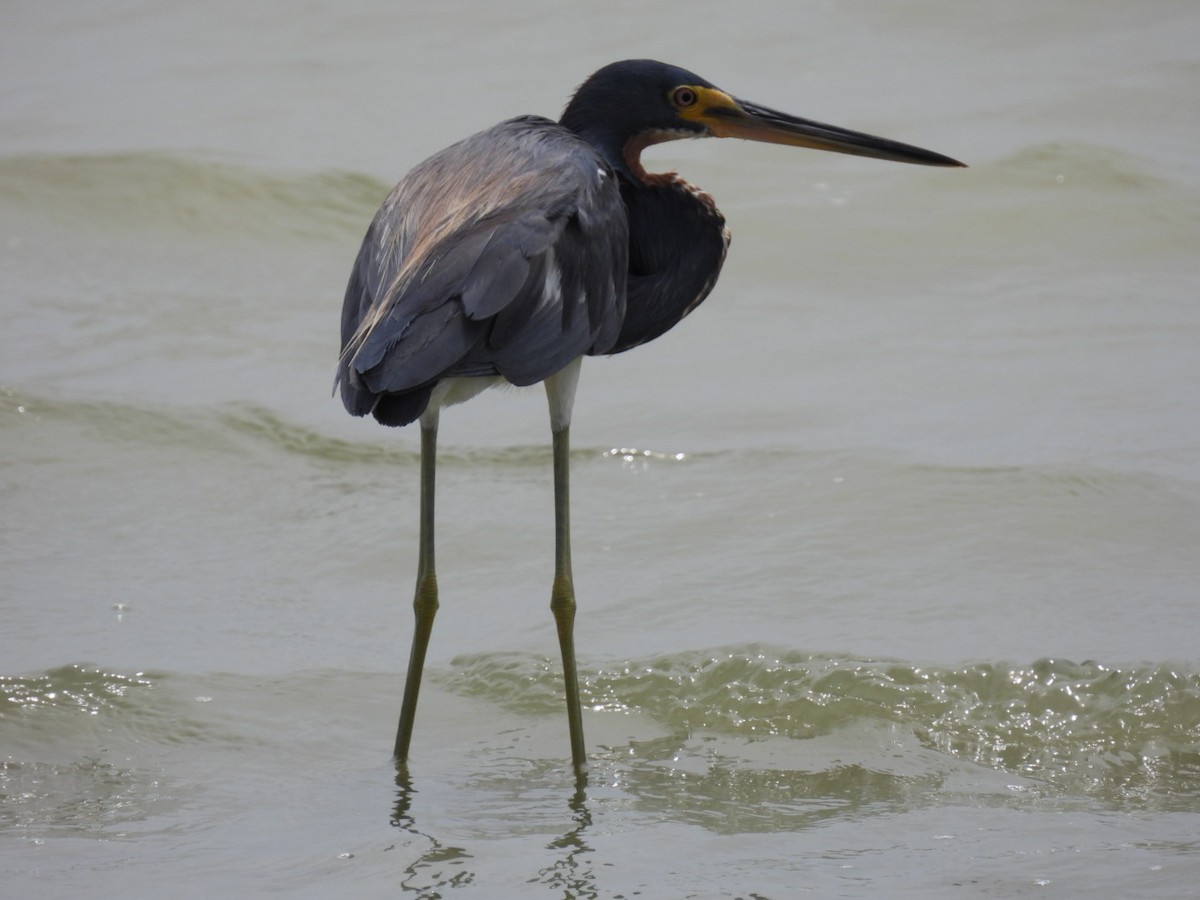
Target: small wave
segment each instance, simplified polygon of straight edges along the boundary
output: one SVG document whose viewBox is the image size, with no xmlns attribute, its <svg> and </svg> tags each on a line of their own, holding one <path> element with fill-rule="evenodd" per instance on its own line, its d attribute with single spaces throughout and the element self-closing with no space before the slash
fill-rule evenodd
<svg viewBox="0 0 1200 900">
<path fill-rule="evenodd" d="M 127 675 L 108 672 L 80 665 L 70 665 L 56 668 L 35 676 L 0 676 L 0 695 L 6 703 L 5 710 L 10 711 L 14 709 L 30 710 L 51 708 L 76 710 L 93 716 L 133 702 L 130 693 L 151 687 L 152 682 L 142 673 Z"/>
<path fill-rule="evenodd" d="M 147 822 L 194 801 L 198 790 L 181 775 L 168 774 L 155 748 L 186 743 L 216 742 L 229 746 L 242 746 L 246 739 L 194 713 L 195 698 L 184 699 L 175 688 L 173 676 L 155 672 L 119 673 L 84 664 L 71 664 L 30 675 L 0 675 L 0 743 L 7 758 L 0 762 L 0 833 L 59 836 L 102 835 L 105 840 L 134 839 L 145 832 Z"/>
<path fill-rule="evenodd" d="M 403 446 L 394 440 L 375 438 L 351 441 L 322 434 L 310 428 L 286 421 L 267 408 L 239 406 L 222 412 L 217 416 L 221 425 L 236 433 L 267 443 L 286 452 L 337 463 L 350 462 L 411 465 L 419 462 L 420 452 L 414 440 Z M 438 467 L 466 467 L 485 466 L 503 468 L 550 465 L 552 458 L 548 428 L 545 443 L 496 447 L 479 447 L 444 445 L 438 449 Z M 679 464 L 697 457 L 713 457 L 713 453 L 698 454 L 627 448 L 574 447 L 571 452 L 572 458 L 580 461 L 591 460 L 616 461 L 626 468 L 645 469 L 655 465 Z"/>
<path fill-rule="evenodd" d="M 1064 143 L 1052 142 L 1024 146 L 1000 161 L 993 168 L 999 177 L 1019 176 L 1023 181 L 1062 186 L 1081 185 L 1113 191 L 1133 191 L 1162 190 L 1168 187 L 1168 182 L 1148 173 L 1149 164 L 1125 152 L 1108 147 L 1078 143 Z"/>
<path fill-rule="evenodd" d="M 0 719 L 2 742 L 10 747 L 22 741 L 31 741 L 33 746 L 43 737 L 54 743 L 66 735 L 76 735 L 80 746 L 87 747 L 94 743 L 87 735 L 97 732 L 141 742 L 170 744 L 185 740 L 233 740 L 229 734 L 210 727 L 183 712 L 171 677 L 164 673 L 137 672 L 131 675 L 108 671 L 84 664 L 72 664 L 55 668 L 36 675 L 0 676 L 0 704 L 4 705 Z"/>
<path fill-rule="evenodd" d="M 97 741 L 93 735 L 106 732 L 116 723 L 140 720 L 153 682 L 143 673 L 126 675 L 80 665 L 68 665 L 30 676 L 0 676 L 0 735 L 8 756 L 0 765 L 0 830 L 18 834 L 31 830 L 41 834 L 69 835 L 102 833 L 107 837 L 119 837 L 122 830 L 173 804 L 158 773 L 118 764 L 105 759 L 104 741 Z M 47 759 L 47 747 L 64 737 L 83 751 L 69 760 Z"/>
<path fill-rule="evenodd" d="M 369 177 L 346 173 L 285 174 L 217 161 L 148 152 L 89 156 L 23 156 L 0 158 L 0 202 L 69 223 L 102 223 L 105 228 L 159 229 L 194 234 L 277 236 L 350 242 L 358 240 L 389 187 Z"/>
<path fill-rule="evenodd" d="M 958 230 L 971 236 L 969 243 L 986 242 L 991 249 L 1011 244 L 1011 264 L 1002 277 L 1006 284 L 988 283 L 981 288 L 992 294 L 1000 287 L 1019 287 L 1023 290 L 1046 290 L 1045 276 L 1037 274 L 1040 266 L 1066 258 L 1089 259 L 1102 272 L 1112 267 L 1115 260 L 1132 259 L 1142 270 L 1154 260 L 1169 259 L 1172 268 L 1178 260 L 1192 258 L 1199 215 L 1195 186 L 1179 178 L 1163 177 L 1161 165 L 1111 147 L 1081 143 L 1043 143 L 1022 147 L 1001 160 L 972 166 L 970 178 L 939 181 L 939 189 L 949 208 L 958 205 Z M 969 193 L 970 203 L 958 204 Z M 1088 223 L 1086 230 L 1079 227 L 1081 220 Z"/>
<path fill-rule="evenodd" d="M 902 729 L 923 749 L 1032 781 L 1049 791 L 1180 807 L 1200 799 L 1200 672 L 1164 664 L 1121 666 L 1047 659 L 1024 665 L 986 663 L 950 668 L 751 647 L 679 654 L 625 663 L 586 674 L 581 687 L 583 703 L 595 711 L 639 713 L 680 734 L 707 733 L 757 741 L 779 738 L 801 740 L 823 738 L 848 728 Z M 460 657 L 447 681 L 453 689 L 529 713 L 562 713 L 559 667 L 550 660 L 513 653 Z"/>
<path fill-rule="evenodd" d="M 23 416 L 30 422 L 72 423 L 86 427 L 102 440 L 143 444 L 178 445 L 215 451 L 242 452 L 249 443 L 273 452 L 280 452 L 330 464 L 397 465 L 411 466 L 420 463 L 418 440 L 398 441 L 384 429 L 374 429 L 371 437 L 351 440 L 326 434 L 307 425 L 291 421 L 266 407 L 237 403 L 217 407 L 191 408 L 142 404 L 112 399 L 84 400 L 0 388 L 0 415 Z M 551 450 L 548 429 L 545 443 L 494 447 L 445 444 L 438 448 L 439 467 L 487 467 L 510 468 L 551 465 Z M 626 468 L 644 469 L 657 465 L 672 465 L 719 454 L 711 453 L 664 452 L 630 448 L 574 447 L 571 453 L 573 460 L 614 461 Z"/>
</svg>

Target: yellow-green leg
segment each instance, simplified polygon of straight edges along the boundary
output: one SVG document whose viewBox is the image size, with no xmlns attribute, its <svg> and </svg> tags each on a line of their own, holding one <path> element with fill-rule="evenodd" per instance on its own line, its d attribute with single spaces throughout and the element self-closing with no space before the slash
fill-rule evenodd
<svg viewBox="0 0 1200 900">
<path fill-rule="evenodd" d="M 555 619 L 562 658 L 572 760 L 579 786 L 583 786 L 586 776 L 586 759 L 577 668 L 573 635 L 576 603 L 571 564 L 569 500 L 569 429 L 582 358 L 578 358 L 544 381 L 549 406 L 553 452 L 555 523 L 555 572 L 550 605 Z"/>
<path fill-rule="evenodd" d="M 418 569 L 413 606 L 415 621 L 414 633 L 394 752 L 396 761 L 402 764 L 407 762 L 423 668 L 433 623 L 438 606 L 438 597 L 434 556 L 434 503 L 436 462 L 437 418 L 435 414 L 421 420 L 421 457 L 419 547 Z"/>
<path fill-rule="evenodd" d="M 569 426 L 553 431 L 553 457 L 556 535 L 555 573 L 550 604 L 556 623 L 563 665 L 570 740 L 573 764 L 577 774 L 582 777 L 586 770 L 586 754 L 583 734 L 581 708 L 573 635 L 576 604 L 571 565 L 569 513 Z"/>
</svg>

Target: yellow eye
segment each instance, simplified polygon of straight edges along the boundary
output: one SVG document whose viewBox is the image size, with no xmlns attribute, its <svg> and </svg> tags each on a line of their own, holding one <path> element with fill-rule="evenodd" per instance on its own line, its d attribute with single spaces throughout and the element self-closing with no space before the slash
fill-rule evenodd
<svg viewBox="0 0 1200 900">
<path fill-rule="evenodd" d="M 692 106 L 697 102 L 698 98 L 694 89 L 684 86 L 680 86 L 673 90 L 671 96 L 672 101 L 678 108 L 687 108 Z"/>
</svg>

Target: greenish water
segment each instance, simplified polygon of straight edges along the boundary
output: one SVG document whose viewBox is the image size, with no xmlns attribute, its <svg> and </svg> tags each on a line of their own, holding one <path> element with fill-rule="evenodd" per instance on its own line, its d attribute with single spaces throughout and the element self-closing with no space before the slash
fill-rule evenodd
<svg viewBox="0 0 1200 900">
<path fill-rule="evenodd" d="M 872 882 L 904 891 L 929 882 L 918 863 L 870 862 L 889 848 L 833 850 L 846 836 L 933 818 L 942 828 L 902 828 L 891 838 L 891 853 L 929 852 L 941 842 L 940 860 L 960 868 L 981 851 L 1054 880 L 1071 877 L 1070 855 L 1102 851 L 1152 861 L 1115 881 L 1121 893 L 1171 872 L 1181 878 L 1197 841 L 1183 832 L 1165 838 L 1156 825 L 1194 820 L 1200 777 L 1196 729 L 1200 674 L 1165 666 L 1120 668 L 1045 659 L 1027 666 L 984 665 L 939 669 L 754 646 L 675 654 L 584 671 L 583 693 L 590 727 L 608 742 L 594 748 L 588 795 L 572 797 L 564 761 L 547 756 L 559 736 L 558 671 L 545 659 L 516 653 L 468 656 L 437 673 L 426 701 L 439 710 L 437 727 L 456 736 L 446 760 L 445 736 L 422 735 L 417 767 L 423 774 L 394 782 L 377 754 L 363 753 L 371 712 L 380 712 L 395 678 L 329 671 L 256 679 L 236 675 L 118 674 L 78 665 L 0 681 L 8 703 L 0 731 L 8 756 L 0 771 L 4 833 L 27 843 L 25 877 L 34 876 L 57 846 L 90 864 L 147 872 L 146 890 L 167 883 L 157 866 L 203 876 L 206 891 L 247 885 L 317 897 L 336 884 L 347 890 L 441 892 L 487 880 L 506 893 L 523 881 L 585 896 L 610 877 L 641 876 L 628 851 L 606 865 L 595 852 L 622 847 L 621 831 L 632 827 L 663 840 L 665 830 L 696 829 L 689 845 L 734 839 L 742 848 L 733 876 L 770 894 L 807 877 L 814 889 L 847 890 L 843 857 Z M 1083 820 L 1135 829 L 1120 839 L 1082 831 L 1064 845 L 1036 833 L 1043 816 L 1054 816 L 1072 830 Z M 685 873 L 664 871 L 649 892 L 677 890 L 716 862 L 698 856 Z M 762 839 L 791 834 L 798 851 L 764 868 Z M 478 850 L 498 841 L 526 846 L 503 865 Z M 1002 853 L 994 848 L 1013 816 L 1018 824 Z M 332 818 L 319 830 L 304 823 L 317 813 Z"/>
<path fill-rule="evenodd" d="M 698 7 L 694 26 L 671 4 L 514 12 L 465 2 L 431 8 L 132 3 L 90 9 L 18 4 L 0 19 L 0 500 L 0 876 L 13 896 L 572 897 L 1183 897 L 1200 895 L 1200 556 L 1199 190 L 1193 103 L 1200 19 L 1190 4 L 943 5 Z M 951 174 L 715 141 L 670 146 L 651 159 L 714 192 L 735 233 L 727 266 L 713 298 L 670 335 L 634 353 L 585 363 L 573 431 L 573 529 L 589 782 L 578 792 L 569 767 L 550 599 L 551 459 L 540 391 L 495 391 L 443 416 L 439 465 L 439 611 L 407 778 L 388 760 L 410 638 L 419 452 L 416 435 L 349 419 L 331 393 L 341 293 L 365 225 L 393 181 L 428 152 L 506 115 L 555 111 L 590 68 L 643 53 L 691 66 L 742 97 L 960 155 L 972 168 Z"/>
</svg>

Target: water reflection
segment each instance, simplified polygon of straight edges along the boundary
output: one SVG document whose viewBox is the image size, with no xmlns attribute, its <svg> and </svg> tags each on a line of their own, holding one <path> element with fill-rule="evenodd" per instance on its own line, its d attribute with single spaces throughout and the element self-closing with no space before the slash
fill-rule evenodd
<svg viewBox="0 0 1200 900">
<path fill-rule="evenodd" d="M 433 835 L 420 830 L 412 813 L 412 806 L 416 793 L 406 767 L 398 764 L 395 782 L 397 791 L 390 823 L 422 842 L 427 842 L 429 847 L 405 867 L 401 886 L 407 891 L 415 891 L 427 896 L 437 896 L 436 889 L 446 887 L 456 887 L 471 883 L 475 874 L 464 866 L 473 856 L 463 847 L 445 844 Z"/>
<path fill-rule="evenodd" d="M 474 856 L 464 847 L 445 843 L 418 825 L 414 804 L 419 793 L 405 765 L 397 765 L 395 781 L 396 790 L 390 824 L 429 846 L 404 868 L 403 889 L 427 896 L 438 896 L 438 889 L 465 885 L 474 882 L 475 874 L 466 864 Z M 592 814 L 587 801 L 587 776 L 581 773 L 576 779 L 575 790 L 567 804 L 571 814 L 571 825 L 565 832 L 544 846 L 551 856 L 551 861 L 539 869 L 535 881 L 561 891 L 563 896 L 581 899 L 599 897 L 599 890 L 590 859 L 594 851 L 585 837 L 592 826 Z"/>
<path fill-rule="evenodd" d="M 573 815 L 573 827 L 547 845 L 547 849 L 555 853 L 557 857 L 555 861 L 539 871 L 541 883 L 562 890 L 565 897 L 584 898 L 594 898 L 599 895 L 595 876 L 591 863 L 592 848 L 585 839 L 586 833 L 592 824 L 592 816 L 587 804 L 586 793 L 586 775 L 578 778 L 576 792 L 568 803 Z"/>
</svg>

